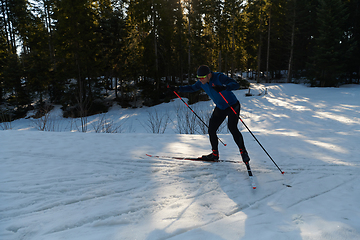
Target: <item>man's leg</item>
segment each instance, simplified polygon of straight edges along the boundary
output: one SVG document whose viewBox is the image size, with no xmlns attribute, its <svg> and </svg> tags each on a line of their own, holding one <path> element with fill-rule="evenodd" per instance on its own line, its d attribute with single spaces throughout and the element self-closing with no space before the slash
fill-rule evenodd
<svg viewBox="0 0 360 240">
<path fill-rule="evenodd" d="M 218 109 L 220 108 L 215 107 L 209 122 L 209 127 L 208 132 L 212 149 L 213 150 L 218 151 L 218 138 L 216 133 L 218 129 L 226 117 L 226 111 L 224 110 Z"/>
<path fill-rule="evenodd" d="M 235 113 L 230 109 L 229 113 L 228 114 L 228 127 L 232 135 L 235 142 L 239 148 L 239 150 L 244 162 L 246 162 L 250 161 L 250 159 L 246 150 L 242 134 L 241 133 L 238 128 L 238 124 L 240 111 L 240 103 L 238 103 L 232 106 L 234 110 L 235 110 L 237 114 L 235 116 Z"/>
</svg>

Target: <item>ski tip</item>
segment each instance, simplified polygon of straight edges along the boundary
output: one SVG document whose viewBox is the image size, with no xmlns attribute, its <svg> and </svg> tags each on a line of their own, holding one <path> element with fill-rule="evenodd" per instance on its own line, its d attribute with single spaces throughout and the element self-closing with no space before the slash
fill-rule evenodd
<svg viewBox="0 0 360 240">
<path fill-rule="evenodd" d="M 147 155 L 146 156 L 151 157 L 153 156 L 149 154 L 145 154 Z"/>
</svg>

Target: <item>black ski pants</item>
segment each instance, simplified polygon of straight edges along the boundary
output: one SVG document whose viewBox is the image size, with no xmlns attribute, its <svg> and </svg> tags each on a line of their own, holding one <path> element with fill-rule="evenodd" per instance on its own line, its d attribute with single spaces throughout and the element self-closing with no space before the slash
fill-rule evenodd
<svg viewBox="0 0 360 240">
<path fill-rule="evenodd" d="M 215 108 L 210 119 L 208 133 L 209 133 L 210 141 L 212 148 L 212 150 L 218 150 L 218 138 L 216 133 L 218 129 L 225 119 L 227 116 L 228 118 L 228 126 L 229 130 L 231 133 L 235 142 L 239 148 L 239 150 L 245 150 L 244 142 L 243 137 L 238 128 L 238 124 L 240 111 L 240 106 L 241 108 L 239 101 L 231 107 L 235 110 L 236 114 L 232 111 L 230 107 L 224 110 L 219 109 L 221 108 L 215 107 Z"/>
</svg>

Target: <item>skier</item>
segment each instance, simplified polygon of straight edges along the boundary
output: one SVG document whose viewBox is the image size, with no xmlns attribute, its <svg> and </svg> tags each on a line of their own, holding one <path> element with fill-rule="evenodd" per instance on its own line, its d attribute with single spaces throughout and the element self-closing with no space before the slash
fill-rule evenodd
<svg viewBox="0 0 360 240">
<path fill-rule="evenodd" d="M 173 91 L 186 92 L 194 92 L 202 89 L 206 92 L 216 105 L 209 122 L 209 127 L 208 132 L 212 149 L 212 153 L 208 155 L 204 155 L 200 158 L 204 160 L 219 160 L 218 139 L 216 132 L 227 116 L 228 118 L 228 127 L 238 147 L 243 160 L 246 163 L 250 161 L 247 151 L 245 147 L 243 137 L 238 128 L 238 123 L 240 111 L 240 104 L 237 98 L 231 91 L 239 88 L 239 85 L 236 81 L 222 73 L 216 72 L 212 72 L 209 67 L 205 65 L 201 65 L 197 70 L 197 76 L 198 80 L 194 85 L 180 86 L 179 87 L 173 86 L 169 86 L 167 87 Z M 228 103 L 224 100 L 220 94 L 220 91 L 228 102 Z M 237 114 L 232 111 L 229 105 L 235 110 Z"/>
</svg>

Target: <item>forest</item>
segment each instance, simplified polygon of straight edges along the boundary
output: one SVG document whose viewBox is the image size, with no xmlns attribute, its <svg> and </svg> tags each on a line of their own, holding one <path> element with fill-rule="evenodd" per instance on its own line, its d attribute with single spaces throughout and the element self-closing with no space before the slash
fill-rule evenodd
<svg viewBox="0 0 360 240">
<path fill-rule="evenodd" d="M 196 70 L 199 65 L 206 64 L 214 71 L 224 72 L 238 81 L 244 81 L 241 76 L 246 73 L 248 77 L 259 82 L 272 82 L 281 79 L 291 84 L 305 78 L 314 87 L 334 87 L 348 83 L 360 83 L 360 1 L 354 0 L 151 0 L 1 0 L 0 13 L 0 88 L 1 122 L 24 116 L 29 109 L 41 106 L 44 110 L 47 104 L 61 104 L 67 117 L 80 117 L 104 111 L 109 107 L 104 100 L 111 91 L 115 92 L 115 100 L 123 107 L 135 106 L 128 103 L 138 100 L 149 106 L 168 100 L 171 96 L 166 90 L 167 84 L 180 85 L 196 82 Z"/>
</svg>

